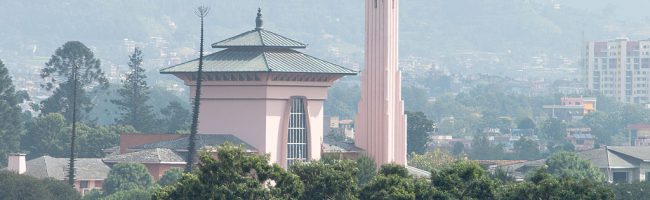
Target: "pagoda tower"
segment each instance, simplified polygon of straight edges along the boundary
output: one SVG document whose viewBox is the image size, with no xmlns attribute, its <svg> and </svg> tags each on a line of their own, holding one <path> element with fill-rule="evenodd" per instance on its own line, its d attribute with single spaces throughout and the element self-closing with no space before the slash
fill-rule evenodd
<svg viewBox="0 0 650 200">
<path fill-rule="evenodd" d="M 337 80 L 347 75 L 357 75 L 355 71 L 300 52 L 298 49 L 305 49 L 307 45 L 263 28 L 262 10 L 258 10 L 254 29 L 212 44 L 212 48 L 224 49 L 204 57 L 203 82 L 198 130 L 200 134 L 232 135 L 251 145 L 261 154 L 268 154 L 271 161 L 286 167 L 297 161 L 320 160 L 323 137 L 323 104 L 327 96 L 329 87 Z M 185 85 L 190 87 L 190 97 L 194 96 L 196 75 L 198 70 L 198 59 L 189 61 L 160 70 L 164 74 L 172 74 L 183 80 Z"/>
<path fill-rule="evenodd" d="M 401 76 L 398 66 L 398 20 L 399 0 L 366 0 L 365 5 L 365 68 L 362 73 L 362 92 L 356 119 L 355 145 L 365 150 L 367 155 L 373 158 L 377 165 L 392 163 L 406 165 L 406 119 L 401 93 Z"/>
</svg>

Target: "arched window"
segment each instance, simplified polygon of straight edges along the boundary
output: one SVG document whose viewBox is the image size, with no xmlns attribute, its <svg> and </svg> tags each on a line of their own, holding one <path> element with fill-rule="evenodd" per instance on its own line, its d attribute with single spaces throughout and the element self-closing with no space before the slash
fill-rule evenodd
<svg viewBox="0 0 650 200">
<path fill-rule="evenodd" d="M 288 130 L 288 138 L 287 145 L 288 143 L 287 154 L 288 152 L 287 158 L 288 166 L 291 166 L 294 162 L 299 161 L 307 161 L 308 149 L 307 143 L 308 139 L 308 128 L 306 124 L 307 120 L 306 121 L 305 102 L 304 104 L 305 99 L 302 97 L 292 97 L 290 101 L 291 101 L 291 105 L 289 117 Z"/>
</svg>

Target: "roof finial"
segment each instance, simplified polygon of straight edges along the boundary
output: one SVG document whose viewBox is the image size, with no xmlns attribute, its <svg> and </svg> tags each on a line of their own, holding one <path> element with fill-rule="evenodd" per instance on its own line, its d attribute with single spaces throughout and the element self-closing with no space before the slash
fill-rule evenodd
<svg viewBox="0 0 650 200">
<path fill-rule="evenodd" d="M 256 30 L 264 29 L 263 28 L 263 21 L 261 9 L 262 8 L 258 8 L 258 11 L 256 21 Z"/>
</svg>

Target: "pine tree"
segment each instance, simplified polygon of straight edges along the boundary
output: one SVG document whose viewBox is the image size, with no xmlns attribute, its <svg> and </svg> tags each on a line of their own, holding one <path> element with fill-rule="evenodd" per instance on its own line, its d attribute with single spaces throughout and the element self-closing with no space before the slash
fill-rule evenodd
<svg viewBox="0 0 650 200">
<path fill-rule="evenodd" d="M 203 62 L 203 55 L 204 51 L 203 47 L 204 37 L 204 19 L 209 11 L 209 7 L 201 6 L 197 8 L 195 13 L 200 19 L 200 41 L 199 62 L 197 74 L 196 85 L 196 90 L 194 100 L 192 122 L 190 132 L 188 148 L 187 160 L 187 164 L 185 172 L 191 172 L 193 167 L 194 162 L 194 158 L 196 154 L 196 135 L 198 131 L 198 123 L 200 102 L 201 92 L 202 76 Z"/>
<path fill-rule="evenodd" d="M 6 158 L 8 153 L 16 152 L 19 148 L 20 144 L 20 137 L 23 132 L 23 125 L 21 117 L 21 110 L 18 105 L 21 100 L 16 94 L 15 88 L 7 69 L 0 59 L 0 154 L 1 158 Z M 0 166 L 4 166 L 6 159 L 0 159 Z"/>
<path fill-rule="evenodd" d="M 128 74 L 126 79 L 122 81 L 122 87 L 118 91 L 120 98 L 110 101 L 117 106 L 120 112 L 120 116 L 115 121 L 119 124 L 133 126 L 137 131 L 144 132 L 152 132 L 154 120 L 155 117 L 152 110 L 152 106 L 147 104 L 149 97 L 149 87 L 144 79 L 146 79 L 145 70 L 141 67 L 143 62 L 142 51 L 137 47 L 129 57 L 130 60 L 128 64 L 131 71 L 132 72 Z"/>
<path fill-rule="evenodd" d="M 100 60 L 95 58 L 91 50 L 82 43 L 78 41 L 69 41 L 57 49 L 45 66 L 41 71 L 41 77 L 47 82 L 40 86 L 48 91 L 53 91 L 53 95 L 41 102 L 40 108 L 41 114 L 45 114 L 58 112 L 63 114 L 68 122 L 72 122 L 73 108 L 72 101 L 76 99 L 77 111 L 81 110 L 87 112 L 91 110 L 93 106 L 91 99 L 86 94 L 86 89 L 93 86 L 100 86 L 105 89 L 108 85 L 108 81 L 100 67 Z M 76 83 L 74 75 L 75 68 L 77 72 Z M 83 115 L 79 115 L 79 119 L 84 119 Z M 76 91 L 76 98 L 73 97 Z"/>
<path fill-rule="evenodd" d="M 86 96 L 84 88 L 92 87 L 96 84 L 104 88 L 108 88 L 108 82 L 100 66 L 100 61 L 94 58 L 92 51 L 82 43 L 77 41 L 71 41 L 65 43 L 62 47 L 58 48 L 46 64 L 46 67 L 41 70 L 41 77 L 48 81 L 42 87 L 49 91 L 55 89 L 53 95 L 41 103 L 41 114 L 47 114 L 57 112 L 63 113 L 66 119 L 71 119 L 72 123 L 70 142 L 70 154 L 67 172 L 67 177 L 69 185 L 74 185 L 75 173 L 75 159 L 76 153 L 75 148 L 77 119 L 83 118 L 78 116 L 78 108 L 82 108 L 87 114 L 92 108 L 93 104 L 88 96 Z M 55 84 L 60 84 L 56 88 Z M 63 79 L 61 83 L 59 79 Z"/>
</svg>

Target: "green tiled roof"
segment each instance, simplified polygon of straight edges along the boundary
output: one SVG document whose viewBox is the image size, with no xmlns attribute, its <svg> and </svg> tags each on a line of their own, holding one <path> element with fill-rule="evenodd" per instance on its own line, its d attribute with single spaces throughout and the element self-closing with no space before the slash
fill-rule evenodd
<svg viewBox="0 0 650 200">
<path fill-rule="evenodd" d="M 222 48 L 245 47 L 270 47 L 293 48 L 306 48 L 307 45 L 267 30 L 261 29 L 255 29 L 224 40 L 213 44 L 212 45 L 213 48 Z"/>
<path fill-rule="evenodd" d="M 295 50 L 297 48 L 307 48 L 305 44 L 273 32 L 263 29 L 263 23 L 261 9 L 258 12 L 256 20 L 256 28 L 238 35 L 213 44 L 212 48 L 225 48 L 227 49 L 205 56 L 204 59 L 204 64 L 203 68 L 204 72 L 276 72 L 299 73 L 343 74 L 350 75 L 358 74 L 356 71 L 307 55 Z M 198 71 L 198 58 L 190 61 L 166 68 L 159 71 L 162 73 L 189 73 Z"/>
<path fill-rule="evenodd" d="M 205 56 L 203 70 L 205 72 L 283 72 L 306 73 L 341 74 L 346 74 L 353 75 L 357 73 L 356 71 L 328 62 L 300 52 L 295 50 L 286 48 L 282 49 L 265 49 L 261 48 L 257 49 L 231 48 Z M 187 62 L 170 67 L 162 69 L 160 73 L 179 73 L 196 72 L 198 69 L 198 58 Z"/>
</svg>

